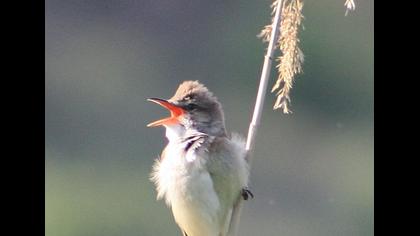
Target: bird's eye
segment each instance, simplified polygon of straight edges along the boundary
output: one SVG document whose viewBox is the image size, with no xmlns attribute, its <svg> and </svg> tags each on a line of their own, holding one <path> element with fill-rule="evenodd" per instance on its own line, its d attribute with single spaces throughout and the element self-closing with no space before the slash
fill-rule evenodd
<svg viewBox="0 0 420 236">
<path fill-rule="evenodd" d="M 193 110 L 198 108 L 198 105 L 191 103 L 189 104 L 187 104 L 185 108 L 188 110 Z"/>
</svg>

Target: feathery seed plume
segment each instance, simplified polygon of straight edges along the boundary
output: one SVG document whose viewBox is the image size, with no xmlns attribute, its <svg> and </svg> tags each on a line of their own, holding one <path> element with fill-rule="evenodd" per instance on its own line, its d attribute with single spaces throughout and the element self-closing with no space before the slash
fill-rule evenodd
<svg viewBox="0 0 420 236">
<path fill-rule="evenodd" d="M 281 51 L 281 55 L 277 57 L 276 61 L 278 62 L 276 67 L 279 74 L 276 82 L 272 89 L 272 93 L 276 91 L 277 98 L 273 108 L 275 109 L 282 108 L 283 112 L 287 114 L 291 112 L 289 108 L 290 102 L 290 91 L 292 87 L 294 78 L 297 74 L 302 73 L 302 66 L 304 59 L 303 51 L 299 47 L 299 42 L 298 33 L 302 22 L 303 16 L 302 12 L 303 4 L 303 0 L 285 0 L 281 10 L 280 34 L 276 46 Z M 271 34 L 272 28 L 271 24 L 264 27 L 258 37 L 262 38 L 263 42 L 268 42 Z M 271 6 L 272 7 L 272 16 L 276 9 L 278 0 L 275 0 Z"/>
</svg>

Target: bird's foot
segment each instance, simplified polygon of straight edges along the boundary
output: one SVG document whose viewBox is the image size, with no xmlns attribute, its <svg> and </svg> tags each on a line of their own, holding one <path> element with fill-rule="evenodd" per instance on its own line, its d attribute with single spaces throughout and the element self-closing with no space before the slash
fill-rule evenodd
<svg viewBox="0 0 420 236">
<path fill-rule="evenodd" d="M 252 192 L 246 187 L 241 190 L 241 194 L 244 200 L 248 200 L 249 196 L 252 198 L 254 198 L 254 196 Z"/>
</svg>

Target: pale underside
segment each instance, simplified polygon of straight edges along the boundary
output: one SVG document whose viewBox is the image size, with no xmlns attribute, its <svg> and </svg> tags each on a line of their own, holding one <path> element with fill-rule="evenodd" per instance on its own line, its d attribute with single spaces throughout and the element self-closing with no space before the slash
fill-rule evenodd
<svg viewBox="0 0 420 236">
<path fill-rule="evenodd" d="M 168 126 L 166 130 L 166 135 L 169 141 L 160 159 L 155 163 L 152 174 L 152 180 L 157 185 L 158 199 L 165 198 L 166 203 L 171 207 L 175 220 L 181 229 L 189 236 L 227 236 L 233 206 L 239 197 L 241 189 L 247 186 L 248 176 L 248 168 L 245 159 L 245 143 L 241 137 L 234 135 L 231 139 L 208 136 L 202 133 L 194 132 L 187 134 L 180 126 Z"/>
</svg>

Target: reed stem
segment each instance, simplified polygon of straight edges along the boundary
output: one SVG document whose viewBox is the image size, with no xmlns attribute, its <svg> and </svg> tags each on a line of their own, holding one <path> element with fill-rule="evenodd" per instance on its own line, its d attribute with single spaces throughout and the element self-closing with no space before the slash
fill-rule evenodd
<svg viewBox="0 0 420 236">
<path fill-rule="evenodd" d="M 270 75 L 271 67 L 273 59 L 274 52 L 276 47 L 277 39 L 279 35 L 279 27 L 281 15 L 283 0 L 278 0 L 277 3 L 275 15 L 272 24 L 272 29 L 269 43 L 266 54 L 264 58 L 264 62 L 263 67 L 261 74 L 259 87 L 256 100 L 252 119 L 249 127 L 246 146 L 247 156 L 247 160 L 250 168 L 252 163 L 252 153 L 254 148 L 256 135 L 261 119 L 265 97 L 266 92 Z M 243 199 L 239 198 L 233 209 L 231 221 L 229 229 L 229 236 L 236 236 L 239 223 L 242 204 Z"/>
</svg>

